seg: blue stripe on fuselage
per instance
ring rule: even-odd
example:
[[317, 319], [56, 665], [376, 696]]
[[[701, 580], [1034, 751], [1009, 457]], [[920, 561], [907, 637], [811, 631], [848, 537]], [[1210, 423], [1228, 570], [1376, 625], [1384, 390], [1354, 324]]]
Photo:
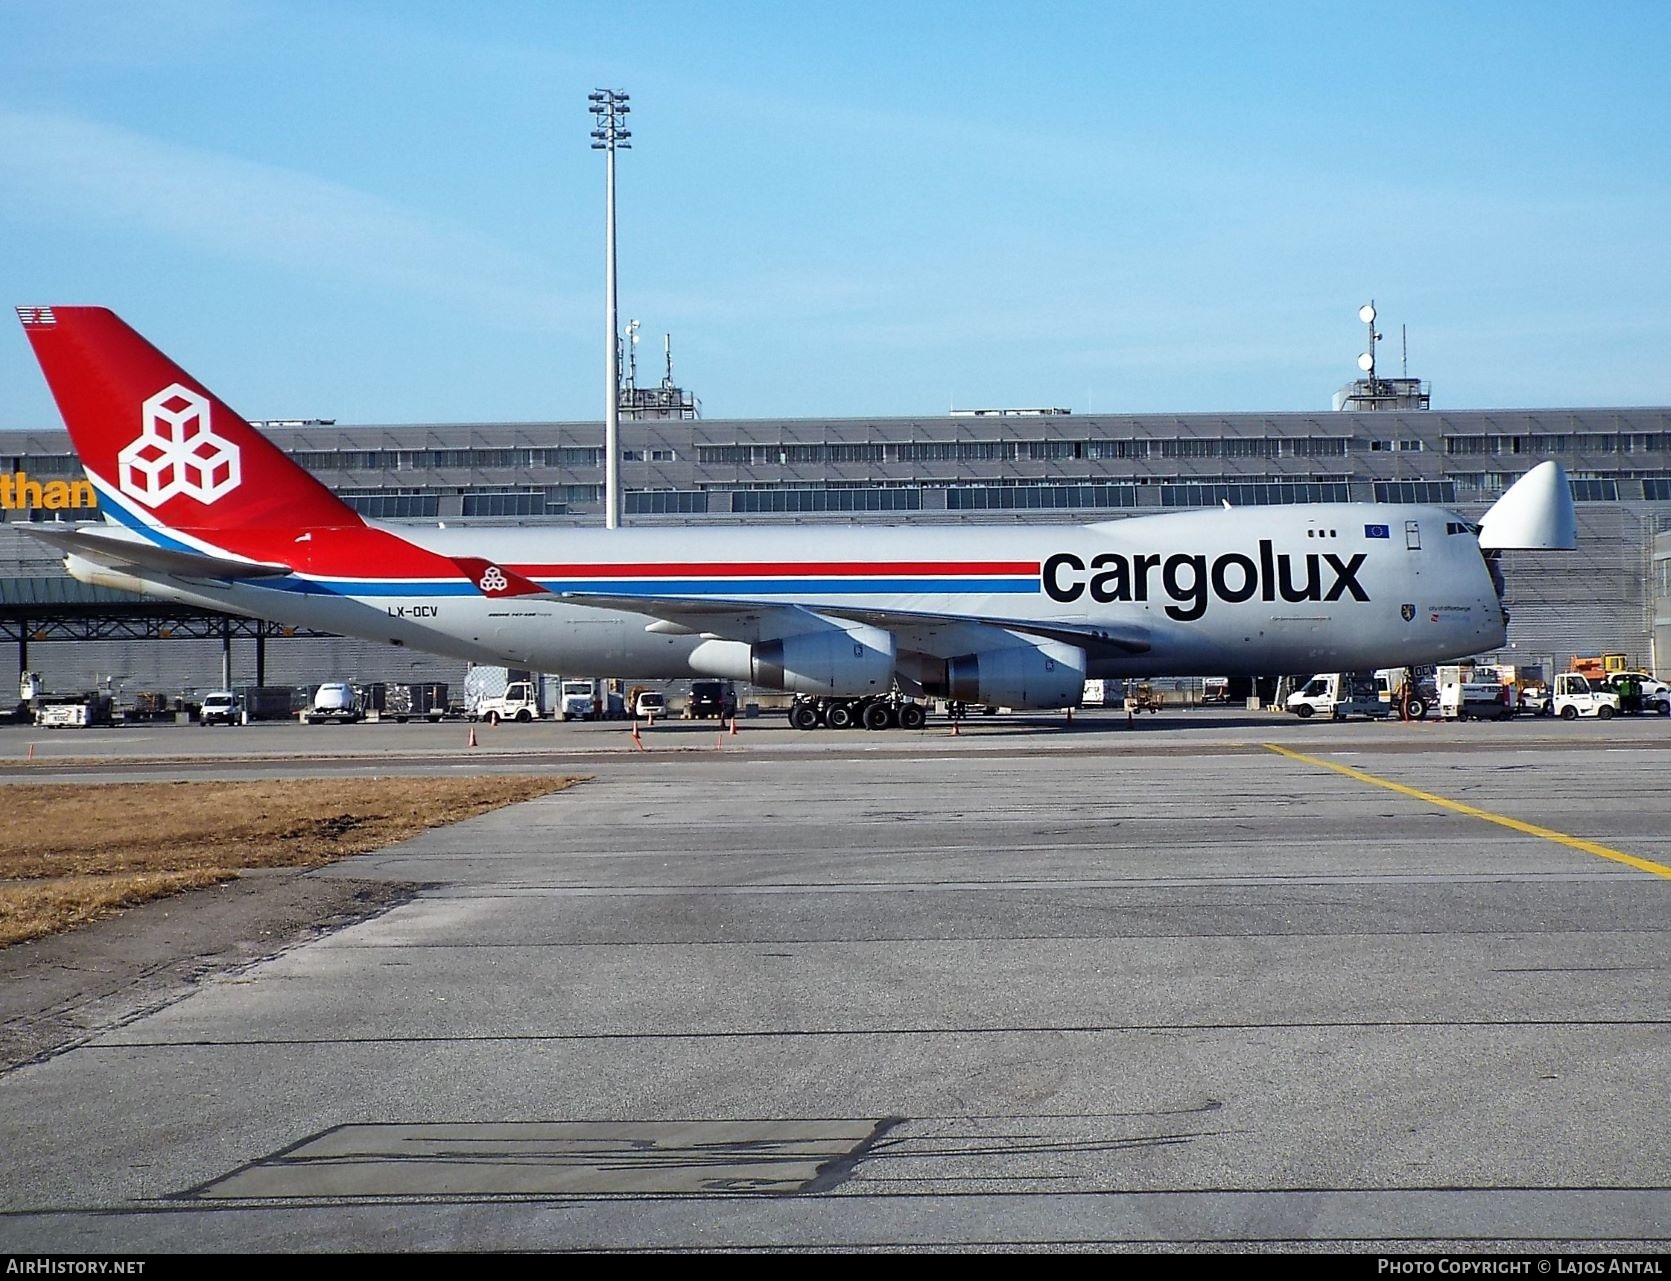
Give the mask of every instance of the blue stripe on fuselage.
[[788, 595], [858, 595], [874, 593], [916, 594], [1006, 594], [1035, 593], [1041, 589], [1038, 578], [947, 579], [939, 578], [888, 578], [842, 579], [820, 578], [774, 578], [770, 579], [666, 580], [623, 579], [615, 580], [537, 580], [551, 592], [654, 597]]
[[[677, 597], [747, 597], [781, 595], [815, 596], [876, 594], [1032, 594], [1040, 591], [1039, 580], [1030, 578], [960, 579], [891, 578], [887, 579], [851, 579], [649, 580], [631, 579], [538, 580], [549, 592], [654, 598]], [[261, 581], [255, 585], [292, 593], [349, 596], [478, 596], [476, 585], [466, 581], [428, 580], [321, 580], [294, 577]], [[538, 597], [502, 597], [498, 599], [527, 601]]]
[[[956, 578], [877, 578], [786, 578], [693, 580], [677, 579], [537, 579], [538, 584], [553, 593], [654, 597], [846, 596], [877, 593], [958, 595], [1035, 594], [1041, 590], [1039, 579], [1031, 577]], [[476, 585], [467, 580], [373, 580], [319, 579], [293, 575], [245, 584], [294, 594], [385, 597], [416, 596], [466, 597], [479, 594]], [[100, 483], [101, 509], [114, 516], [118, 522], [159, 546], [190, 554], [204, 554], [202, 550], [171, 537], [135, 516]]]

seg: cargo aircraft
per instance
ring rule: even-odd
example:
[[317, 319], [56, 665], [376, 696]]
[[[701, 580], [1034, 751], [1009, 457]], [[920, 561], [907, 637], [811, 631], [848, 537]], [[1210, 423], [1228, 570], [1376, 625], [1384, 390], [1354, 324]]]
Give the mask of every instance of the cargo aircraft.
[[1083, 525], [698, 528], [424, 527], [365, 519], [111, 311], [90, 306], [17, 309], [103, 513], [104, 523], [28, 530], [63, 550], [74, 578], [147, 596], [490, 664], [625, 678], [727, 677], [799, 695], [790, 714], [794, 724], [921, 725], [924, 697], [1033, 710], [1076, 706], [1087, 678], [1296, 673], [1422, 665], [1500, 648], [1506, 639], [1499, 550], [1574, 547], [1575, 521], [1566, 473], [1549, 461], [1516, 482], [1478, 524], [1437, 506], [1338, 503], [1161, 513]]

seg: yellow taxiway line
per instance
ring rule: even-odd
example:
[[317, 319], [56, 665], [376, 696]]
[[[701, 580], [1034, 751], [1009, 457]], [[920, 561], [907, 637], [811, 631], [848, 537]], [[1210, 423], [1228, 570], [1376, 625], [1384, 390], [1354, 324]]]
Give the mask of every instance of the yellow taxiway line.
[[1274, 743], [1263, 743], [1264, 747], [1276, 754], [1304, 763], [1333, 771], [1358, 781], [1381, 787], [1421, 801], [1619, 863], [1650, 874], [1671, 879], [1671, 867], [1626, 853], [1603, 845], [1488, 811], [1370, 774], [1346, 765], [1294, 751]]

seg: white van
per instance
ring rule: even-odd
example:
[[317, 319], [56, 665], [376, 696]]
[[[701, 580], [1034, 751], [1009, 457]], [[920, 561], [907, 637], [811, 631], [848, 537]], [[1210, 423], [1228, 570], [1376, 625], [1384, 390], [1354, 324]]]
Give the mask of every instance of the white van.
[[205, 695], [200, 706], [199, 723], [205, 727], [216, 725], [238, 725], [244, 723], [242, 700], [235, 692], [226, 690], [210, 691]]

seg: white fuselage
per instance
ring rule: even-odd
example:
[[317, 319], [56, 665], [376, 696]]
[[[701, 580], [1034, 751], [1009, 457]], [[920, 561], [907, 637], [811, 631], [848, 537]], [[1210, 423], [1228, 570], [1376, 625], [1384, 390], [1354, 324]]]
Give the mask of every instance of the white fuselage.
[[[925, 618], [921, 636], [897, 626], [900, 653], [956, 650], [958, 620], [968, 620], [970, 648], [986, 648], [1004, 623], [1106, 627], [1148, 639], [1142, 652], [1092, 652], [1086, 672], [1093, 677], [1208, 674], [1239, 675], [1370, 669], [1431, 663], [1495, 649], [1504, 642], [1505, 617], [1471, 527], [1441, 508], [1342, 504], [1163, 514], [1082, 526], [787, 527], [702, 529], [442, 528], [387, 526], [399, 538], [447, 557], [478, 557], [530, 577], [546, 592], [489, 599], [464, 581], [380, 579], [373, 564], [352, 578], [305, 575], [237, 582], [114, 571], [71, 556], [75, 576], [203, 606], [477, 661], [626, 678], [679, 678], [714, 671], [711, 647], [748, 645], [657, 625], [656, 617], [618, 608], [622, 595], [693, 601], [749, 601], [835, 611], [880, 610]], [[609, 609], [582, 603], [587, 591], [609, 595]], [[710, 647], [703, 667], [690, 664], [698, 646]]]

